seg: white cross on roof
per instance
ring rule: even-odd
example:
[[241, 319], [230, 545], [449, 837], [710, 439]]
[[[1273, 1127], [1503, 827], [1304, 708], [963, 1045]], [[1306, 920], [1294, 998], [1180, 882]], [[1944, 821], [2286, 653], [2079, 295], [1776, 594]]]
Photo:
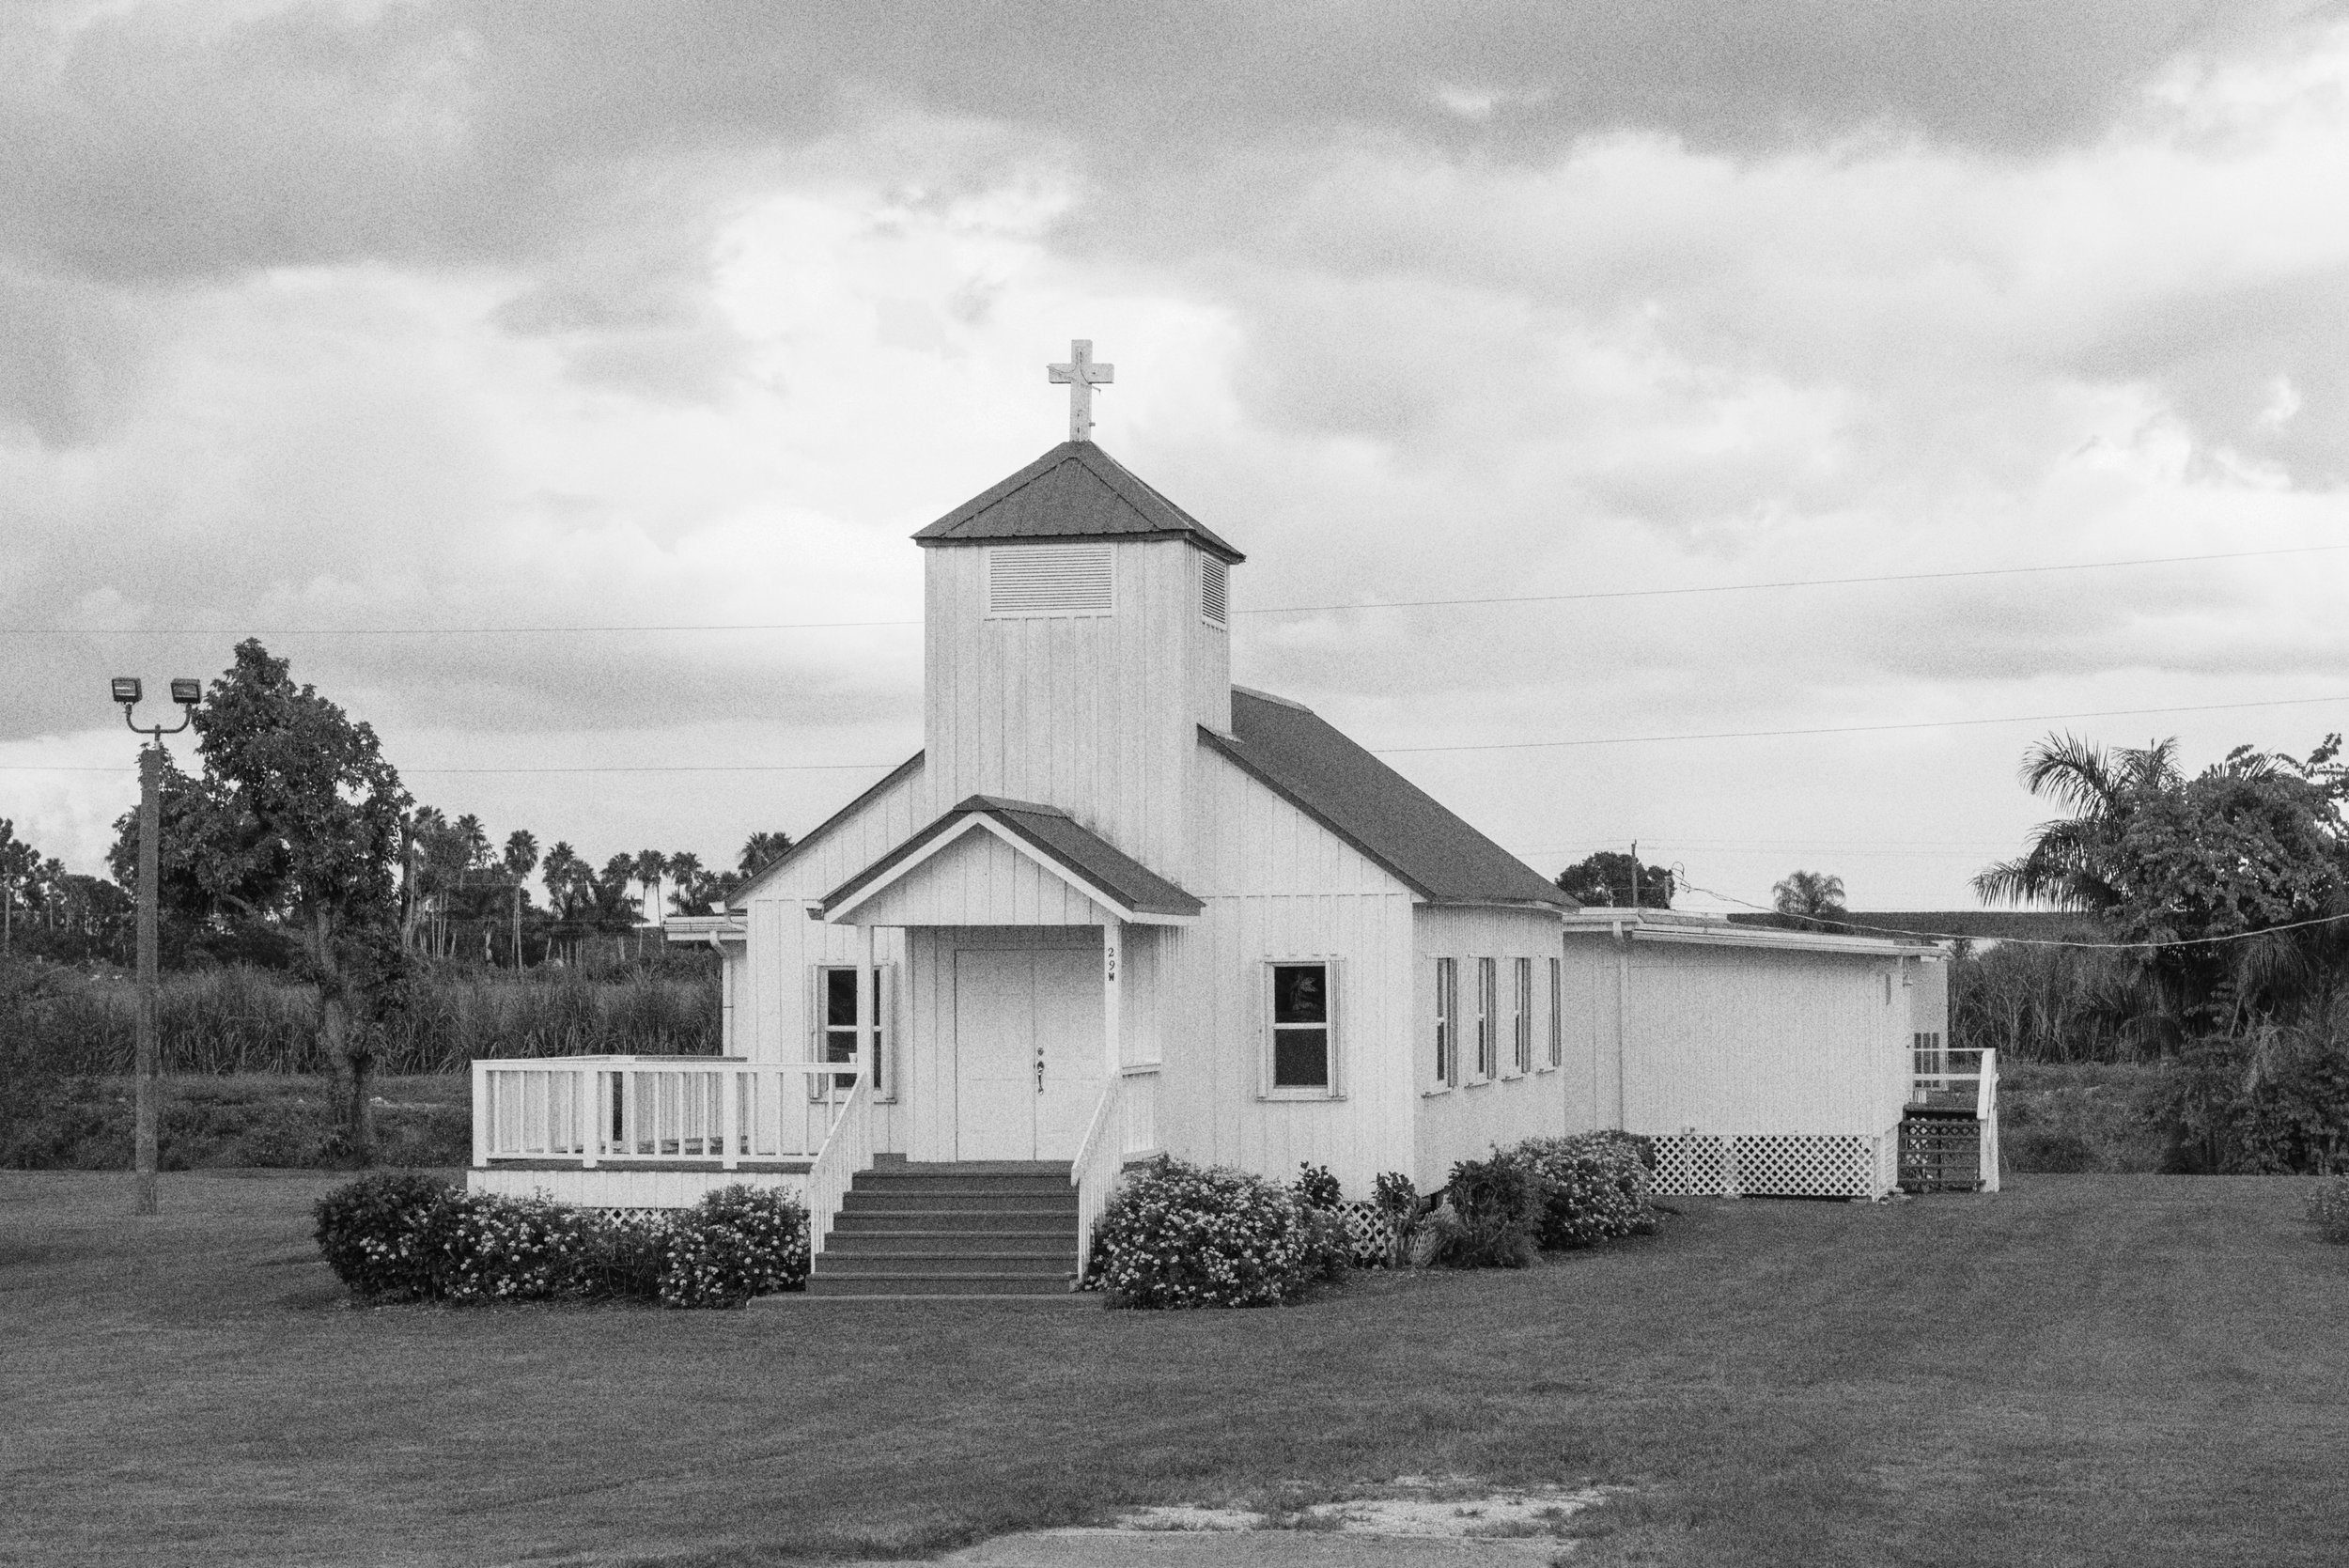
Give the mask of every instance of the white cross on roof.
[[1049, 380], [1053, 384], [1067, 384], [1070, 389], [1069, 441], [1090, 442], [1092, 424], [1092, 388], [1113, 381], [1114, 365], [1092, 362], [1092, 340], [1072, 340], [1072, 362], [1048, 365]]

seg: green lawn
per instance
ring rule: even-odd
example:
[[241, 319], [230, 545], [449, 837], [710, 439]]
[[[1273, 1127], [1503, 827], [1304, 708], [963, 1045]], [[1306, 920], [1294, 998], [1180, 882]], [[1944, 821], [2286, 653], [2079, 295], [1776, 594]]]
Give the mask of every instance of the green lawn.
[[1165, 1315], [1031, 1307], [799, 1302], [727, 1314], [623, 1309], [352, 1310], [312, 1251], [305, 1209], [332, 1175], [216, 1172], [165, 1177], [163, 1219], [129, 1219], [127, 1180], [79, 1172], [0, 1172], [0, 1561], [36, 1563], [766, 1563], [810, 1556], [931, 1551], [1005, 1529], [1095, 1518], [1121, 1504], [1301, 1493], [1413, 1472], [1630, 1483], [1579, 1556], [1597, 1564], [2338, 1564], [2349, 1551], [2349, 1250], [2317, 1243], [2300, 1218], [2300, 1180], [2081, 1175], [2017, 1177], [2005, 1194], [1881, 1205], [1695, 1202], [1657, 1237], [1513, 1274], [1381, 1276], [1299, 1310]]

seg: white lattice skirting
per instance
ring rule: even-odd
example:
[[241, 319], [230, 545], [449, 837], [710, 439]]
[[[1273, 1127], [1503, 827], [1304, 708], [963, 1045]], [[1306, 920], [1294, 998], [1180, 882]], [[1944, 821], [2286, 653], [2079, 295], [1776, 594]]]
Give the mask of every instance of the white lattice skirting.
[[1689, 1133], [1655, 1137], [1658, 1195], [1877, 1198], [1892, 1190], [1896, 1179], [1897, 1128], [1881, 1135], [1715, 1135]]

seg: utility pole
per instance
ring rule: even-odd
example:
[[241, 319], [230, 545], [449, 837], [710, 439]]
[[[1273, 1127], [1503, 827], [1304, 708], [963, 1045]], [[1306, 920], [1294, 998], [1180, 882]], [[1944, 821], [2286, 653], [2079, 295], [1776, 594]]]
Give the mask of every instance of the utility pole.
[[146, 1216], [158, 1213], [157, 1181], [160, 1056], [158, 1031], [159, 955], [160, 800], [164, 756], [161, 737], [187, 729], [202, 693], [199, 680], [173, 679], [171, 696], [184, 707], [181, 722], [171, 728], [137, 725], [132, 712], [144, 694], [137, 677], [116, 677], [112, 682], [112, 697], [122, 705], [126, 724], [135, 733], [151, 737], [140, 753], [141, 793], [137, 893], [134, 1130], [135, 1214]]

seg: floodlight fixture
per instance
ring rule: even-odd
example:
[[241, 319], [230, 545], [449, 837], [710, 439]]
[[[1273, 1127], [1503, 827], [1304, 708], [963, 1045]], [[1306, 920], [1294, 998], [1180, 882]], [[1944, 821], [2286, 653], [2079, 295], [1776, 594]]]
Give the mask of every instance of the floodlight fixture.
[[202, 702], [202, 684], [200, 680], [189, 678], [175, 678], [170, 683], [172, 701], [184, 706], [192, 706]]
[[113, 701], [128, 705], [135, 705], [143, 699], [143, 682], [137, 677], [114, 677], [111, 682]]

